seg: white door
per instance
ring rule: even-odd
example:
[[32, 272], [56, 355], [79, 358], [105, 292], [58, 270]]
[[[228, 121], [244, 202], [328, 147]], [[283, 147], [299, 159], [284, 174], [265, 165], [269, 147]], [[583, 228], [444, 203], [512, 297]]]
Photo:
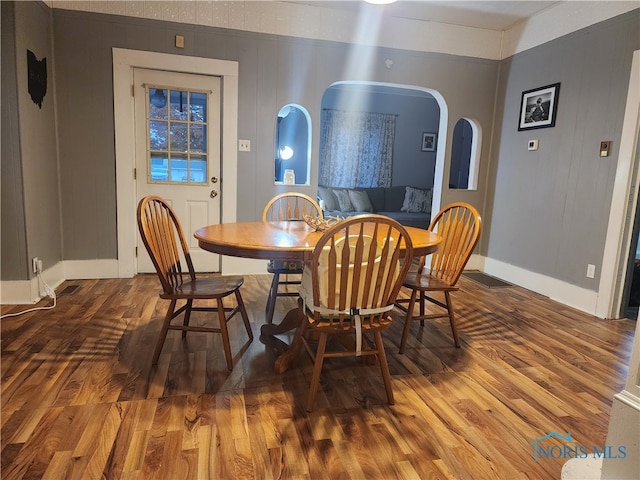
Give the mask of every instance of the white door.
[[[134, 69], [136, 202], [146, 195], [157, 195], [167, 200], [176, 212], [188, 243], [195, 270], [199, 272], [220, 272], [219, 256], [200, 249], [192, 233], [199, 227], [220, 222], [221, 197], [220, 170], [220, 77], [141, 69]], [[142, 273], [156, 272], [138, 233], [137, 246], [137, 272]]]

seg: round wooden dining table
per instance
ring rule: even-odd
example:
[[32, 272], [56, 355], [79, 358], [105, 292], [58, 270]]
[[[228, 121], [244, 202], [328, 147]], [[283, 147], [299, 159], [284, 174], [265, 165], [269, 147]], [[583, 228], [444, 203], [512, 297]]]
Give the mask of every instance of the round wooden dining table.
[[[310, 255], [323, 232], [315, 230], [303, 221], [282, 221], [268, 222], [259, 221], [253, 222], [224, 223], [202, 227], [195, 231], [194, 236], [198, 241], [199, 247], [207, 251], [219, 254], [246, 258], [303, 261], [306, 256]], [[428, 230], [412, 227], [405, 227], [412, 241], [414, 256], [420, 256], [434, 252], [441, 241], [440, 236]]]
[[[204, 250], [219, 254], [253, 259], [303, 261], [311, 255], [315, 246], [323, 232], [317, 231], [302, 221], [290, 221], [262, 222], [264, 221], [250, 222], [225, 223], [206, 226], [196, 230], [194, 236], [198, 241], [199, 247]], [[415, 257], [433, 253], [442, 240], [440, 236], [428, 230], [412, 227], [405, 227], [411, 239]], [[299, 327], [304, 319], [304, 313], [298, 307], [287, 313], [279, 324], [269, 323], [262, 325], [261, 336], [272, 336], [286, 333]], [[302, 347], [302, 343], [295, 338], [287, 351], [276, 359], [275, 370], [279, 373], [286, 371], [294, 361]]]

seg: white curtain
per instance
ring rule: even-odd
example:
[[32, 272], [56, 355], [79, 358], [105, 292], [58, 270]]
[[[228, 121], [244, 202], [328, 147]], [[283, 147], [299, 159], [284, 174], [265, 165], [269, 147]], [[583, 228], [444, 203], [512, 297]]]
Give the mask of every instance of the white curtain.
[[391, 187], [391, 181], [396, 115], [366, 112], [360, 112], [325, 109], [322, 113], [319, 168], [319, 185], [348, 188]]

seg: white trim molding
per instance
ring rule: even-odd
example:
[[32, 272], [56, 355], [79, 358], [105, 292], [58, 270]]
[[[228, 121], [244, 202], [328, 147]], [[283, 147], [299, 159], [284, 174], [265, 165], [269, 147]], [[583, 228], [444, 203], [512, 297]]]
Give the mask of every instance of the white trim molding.
[[131, 93], [134, 68], [144, 68], [177, 72], [219, 76], [222, 81], [222, 96], [221, 100], [222, 116], [221, 148], [222, 170], [224, 178], [225, 200], [222, 204], [221, 222], [232, 222], [236, 221], [237, 199], [237, 135], [238, 113], [238, 62], [206, 58], [113, 48], [114, 114], [117, 194], [118, 256], [118, 277], [123, 278], [131, 278], [136, 272], [135, 250], [136, 242], [136, 224], [135, 211], [136, 205], [134, 172], [135, 158], [134, 102]]
[[551, 277], [533, 272], [495, 259], [485, 258], [484, 263], [484, 272], [488, 274], [504, 280], [546, 296], [555, 301], [593, 315], [596, 315], [596, 305], [598, 297], [598, 293]]
[[640, 130], [640, 50], [634, 51], [628, 90], [612, 197], [599, 286], [599, 296], [596, 307], [596, 315], [605, 318], [618, 318], [621, 308], [627, 263], [630, 249], [634, 217], [638, 204], [639, 187], [637, 180], [640, 176], [640, 162], [637, 157], [638, 147], [638, 137]]

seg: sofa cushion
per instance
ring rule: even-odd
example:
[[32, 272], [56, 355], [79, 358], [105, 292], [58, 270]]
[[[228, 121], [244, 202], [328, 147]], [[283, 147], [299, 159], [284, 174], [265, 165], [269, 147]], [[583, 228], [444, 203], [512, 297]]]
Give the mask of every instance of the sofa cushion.
[[325, 210], [339, 210], [339, 205], [337, 199], [334, 194], [332, 190], [328, 187], [318, 186], [318, 197], [323, 201]]
[[352, 204], [355, 211], [370, 212], [375, 212], [371, 202], [367, 192], [362, 190], [348, 190], [349, 198]]
[[363, 189], [367, 194], [371, 203], [373, 210], [371, 211], [376, 212], [383, 211], [385, 208], [385, 192], [386, 188], [382, 187], [371, 187]]
[[338, 209], [343, 212], [350, 212], [355, 210], [351, 202], [347, 189], [333, 189], [333, 192], [336, 197], [338, 201], [339, 208]]
[[395, 211], [393, 212], [378, 212], [382, 215], [384, 215], [394, 219], [403, 225], [408, 226], [425, 229], [428, 229], [430, 222], [430, 213], [417, 213], [401, 212]]
[[393, 186], [385, 189], [385, 207], [380, 211], [394, 211], [399, 212], [402, 208], [406, 192], [405, 186]]
[[432, 195], [432, 189], [418, 189], [413, 187], [407, 186], [404, 200], [400, 210], [404, 212], [413, 213], [425, 213], [431, 211]]

